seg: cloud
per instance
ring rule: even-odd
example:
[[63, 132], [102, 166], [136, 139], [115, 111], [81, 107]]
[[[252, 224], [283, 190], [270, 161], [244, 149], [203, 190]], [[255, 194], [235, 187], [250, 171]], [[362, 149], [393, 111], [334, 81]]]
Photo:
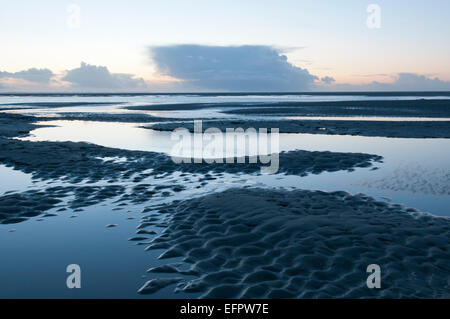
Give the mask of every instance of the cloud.
[[269, 46], [215, 46], [193, 45], [174, 45], [172, 46], [162, 46], [150, 47], [150, 55], [159, 73], [183, 80], [187, 84], [200, 89], [234, 91], [307, 91], [317, 78], [307, 70], [293, 65], [287, 61], [287, 57], [281, 54], [279, 50]]
[[57, 74], [48, 69], [32, 68], [17, 72], [0, 72], [0, 91], [47, 92], [99, 91], [110, 92], [133, 92], [228, 91], [389, 91], [450, 91], [450, 81], [445, 81], [435, 77], [413, 73], [401, 73], [394, 75], [385, 75], [394, 79], [390, 82], [373, 81], [363, 84], [353, 84], [337, 83], [333, 77], [329, 76], [318, 77], [310, 74], [308, 70], [292, 65], [280, 51], [269, 46], [243, 46], [231, 47], [187, 45], [163, 46], [151, 48], [152, 56], [160, 74], [167, 76], [147, 82], [130, 74], [110, 73], [107, 67], [92, 65], [82, 62], [79, 67]]
[[350, 84], [340, 84], [319, 86], [315, 87], [318, 89], [346, 91], [450, 91], [450, 81], [444, 81], [436, 77], [432, 78], [427, 76], [414, 73], [400, 73], [396, 75], [394, 82], [381, 82], [375, 81], [365, 84], [356, 85]]
[[335, 80], [334, 78], [329, 76], [324, 76], [326, 77], [322, 77], [320, 80], [326, 84], [331, 84], [336, 81]]
[[16, 79], [20, 79], [25, 80], [30, 82], [41, 83], [46, 83], [50, 82], [50, 79], [55, 75], [52, 71], [48, 69], [44, 69], [30, 68], [30, 69], [13, 73], [7, 72], [0, 72], [0, 78]]
[[[388, 84], [387, 87], [393, 87], [399, 90], [421, 90], [425, 91], [432, 90], [450, 90], [450, 82], [446, 81], [443, 81], [436, 77], [434, 78], [429, 78], [424, 75], [422, 75], [411, 73], [399, 73], [398, 77], [394, 83]], [[386, 86], [386, 84], [377, 84], [378, 87], [382, 88]]]
[[110, 73], [106, 66], [98, 66], [92, 65], [82, 62], [79, 68], [68, 70], [62, 80], [69, 82], [76, 87], [88, 89], [116, 89], [120, 90], [131, 89], [143, 89], [147, 87], [145, 81], [141, 78], [135, 78], [132, 74]]

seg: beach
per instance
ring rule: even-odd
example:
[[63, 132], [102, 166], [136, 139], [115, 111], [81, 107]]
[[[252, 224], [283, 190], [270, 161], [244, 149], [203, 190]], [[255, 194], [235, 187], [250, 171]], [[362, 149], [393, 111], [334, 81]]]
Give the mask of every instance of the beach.
[[[7, 284], [0, 291], [1, 297], [126, 298], [449, 298], [450, 284], [450, 216], [449, 205], [450, 167], [448, 161], [450, 154], [450, 100], [443, 93], [432, 95], [418, 92], [410, 95], [396, 94], [247, 94], [99, 95], [0, 95], [0, 223], [0, 254], [11, 257], [0, 266], [0, 279]], [[232, 140], [255, 128], [257, 139], [262, 136], [261, 130], [278, 130], [277, 149], [248, 149], [248, 144], [236, 144], [236, 153], [227, 151], [220, 157], [175, 159], [173, 131], [180, 128], [193, 139], [203, 138], [203, 146], [210, 137], [207, 132], [233, 130]], [[76, 291], [61, 286], [52, 274], [71, 263], [80, 264], [88, 279], [97, 283]], [[381, 267], [381, 289], [370, 289], [367, 285], [367, 267], [373, 263]], [[275, 171], [266, 172], [260, 168], [273, 164], [269, 161], [277, 161]], [[202, 121], [202, 131], [196, 133], [194, 121]], [[194, 142], [192, 154], [197, 154]]]

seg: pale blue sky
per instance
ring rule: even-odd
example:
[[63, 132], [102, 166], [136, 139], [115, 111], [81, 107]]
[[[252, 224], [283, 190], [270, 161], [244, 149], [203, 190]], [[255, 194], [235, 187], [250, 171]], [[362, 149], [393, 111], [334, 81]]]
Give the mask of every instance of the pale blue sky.
[[[48, 68], [61, 77], [66, 70], [79, 67], [81, 61], [98, 66], [106, 66], [111, 73], [129, 73], [155, 84], [166, 81], [171, 75], [160, 75], [149, 56], [148, 47], [185, 44], [216, 45], [262, 45], [275, 47], [288, 56], [288, 62], [307, 70], [317, 77], [331, 76], [340, 84], [348, 83], [353, 84], [393, 81], [398, 73], [414, 73], [450, 82], [450, 1], [446, 0], [381, 0], [377, 1], [337, 0], [307, 1], [295, 0], [263, 1], [206, 0], [178, 1], [80, 1], [27, 1], [21, 0], [9, 1], [1, 0], [0, 19], [0, 39], [2, 46], [0, 53], [0, 71], [13, 73], [31, 68]], [[381, 9], [381, 29], [369, 29], [366, 24], [367, 15], [366, 8], [371, 3], [377, 3]], [[71, 4], [77, 4], [81, 10], [80, 28], [70, 28], [67, 23], [69, 16], [67, 6]]]

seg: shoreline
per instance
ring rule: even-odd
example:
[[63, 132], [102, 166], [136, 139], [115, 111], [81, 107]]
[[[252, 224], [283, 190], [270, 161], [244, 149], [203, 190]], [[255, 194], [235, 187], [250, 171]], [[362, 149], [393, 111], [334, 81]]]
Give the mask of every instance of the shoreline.
[[[410, 122], [366, 121], [359, 121], [347, 120], [343, 121], [329, 120], [272, 120], [232, 119], [228, 120], [206, 120], [201, 122], [204, 130], [211, 128], [218, 128], [224, 132], [227, 128], [241, 128], [245, 129], [252, 128], [258, 129], [263, 128], [278, 128], [280, 133], [299, 133], [314, 134], [337, 135], [346, 135], [376, 137], [401, 138], [450, 138], [450, 122], [436, 122], [426, 121], [422, 122], [418, 121]], [[180, 127], [185, 128], [191, 132], [194, 132], [194, 123], [185, 121], [174, 123], [170, 122], [164, 123], [156, 123], [152, 125], [146, 125], [141, 127], [159, 131], [172, 131]]]

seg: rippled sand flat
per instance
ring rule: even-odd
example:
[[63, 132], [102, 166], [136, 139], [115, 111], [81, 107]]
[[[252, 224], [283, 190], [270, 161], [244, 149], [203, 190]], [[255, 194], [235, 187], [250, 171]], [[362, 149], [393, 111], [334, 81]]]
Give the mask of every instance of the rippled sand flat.
[[[160, 235], [148, 243], [147, 250], [165, 248], [159, 259], [183, 257], [184, 262], [191, 266], [186, 270], [178, 270], [179, 265], [166, 265], [150, 269], [149, 272], [175, 273], [195, 275], [196, 279], [185, 281], [172, 278], [151, 280], [140, 289], [140, 293], [154, 293], [159, 287], [178, 282], [177, 290], [199, 293], [208, 298], [327, 298], [334, 297], [353, 298], [376, 297], [399, 298], [449, 298], [450, 257], [448, 244], [450, 240], [450, 223], [448, 219], [421, 214], [412, 209], [376, 201], [362, 194], [353, 196], [345, 192], [294, 191], [286, 192], [263, 189], [233, 189], [224, 192], [178, 203], [161, 208], [142, 218], [142, 223], [156, 216], [163, 216], [167, 227]], [[377, 264], [381, 267], [383, 285], [381, 291], [369, 290], [366, 285], [366, 267], [371, 264]]]

